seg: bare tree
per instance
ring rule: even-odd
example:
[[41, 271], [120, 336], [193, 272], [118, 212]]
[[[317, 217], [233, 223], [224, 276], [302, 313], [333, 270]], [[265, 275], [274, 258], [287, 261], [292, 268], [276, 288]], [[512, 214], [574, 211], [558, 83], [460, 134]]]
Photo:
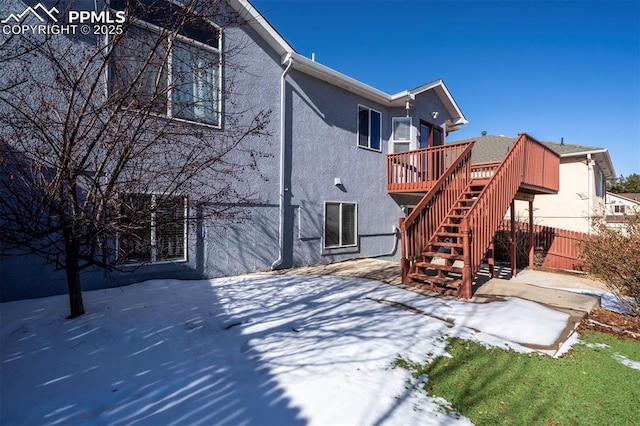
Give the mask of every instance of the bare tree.
[[636, 316], [640, 315], [640, 212], [633, 212], [624, 216], [624, 227], [611, 227], [604, 216], [592, 216], [593, 235], [579, 242], [579, 246], [581, 250], [581, 257], [591, 274], [603, 281], [607, 287], [618, 299], [621, 304], [626, 307], [629, 313]]
[[247, 201], [255, 195], [243, 192], [237, 183], [250, 171], [257, 169], [261, 153], [249, 148], [247, 142], [267, 134], [269, 110], [243, 110], [234, 103], [233, 83], [221, 73], [222, 65], [234, 55], [233, 49], [222, 50], [221, 33], [225, 27], [243, 24], [218, 1], [193, 1], [183, 8], [168, 2], [123, 4], [127, 19], [112, 34], [89, 37], [56, 35], [14, 36], [0, 43], [0, 58], [6, 58], [0, 83], [0, 247], [4, 254], [37, 254], [66, 272], [70, 304], [70, 319], [84, 314], [80, 272], [93, 266], [113, 271], [129, 260], [142, 263], [185, 256], [184, 226], [196, 218], [234, 214], [230, 207]]

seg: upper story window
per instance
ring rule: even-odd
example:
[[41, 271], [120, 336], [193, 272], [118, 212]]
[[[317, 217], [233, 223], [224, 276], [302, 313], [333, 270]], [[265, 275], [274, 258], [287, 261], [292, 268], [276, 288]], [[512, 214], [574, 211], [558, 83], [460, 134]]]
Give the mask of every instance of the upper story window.
[[[197, 38], [192, 39], [172, 31], [164, 31], [152, 25], [141, 22], [129, 27], [124, 35], [115, 42], [112, 52], [112, 60], [110, 64], [110, 94], [123, 97], [127, 106], [138, 109], [148, 108], [150, 112], [167, 116], [216, 126], [220, 126], [221, 58], [218, 39], [206, 44], [196, 39], [208, 40], [201, 36], [202, 32], [180, 32]], [[214, 35], [220, 36], [219, 31], [214, 29]]]
[[358, 146], [364, 148], [373, 149], [371, 150], [381, 151], [381, 113], [375, 110], [362, 106], [358, 106]]
[[424, 148], [438, 146], [444, 144], [444, 133], [442, 128], [422, 120], [420, 121], [419, 142], [419, 148]]
[[411, 138], [411, 117], [392, 117], [392, 134], [393, 152], [404, 152], [410, 150]]

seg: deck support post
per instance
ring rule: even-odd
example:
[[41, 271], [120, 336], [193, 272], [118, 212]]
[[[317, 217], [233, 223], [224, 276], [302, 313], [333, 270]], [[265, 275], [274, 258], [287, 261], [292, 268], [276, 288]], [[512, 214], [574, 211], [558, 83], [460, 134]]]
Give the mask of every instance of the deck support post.
[[528, 240], [529, 244], [528, 250], [529, 258], [529, 268], [534, 269], [534, 226], [533, 221], [534, 217], [533, 210], [533, 200], [529, 200], [529, 236]]
[[468, 220], [464, 219], [461, 224], [460, 230], [462, 234], [463, 250], [463, 260], [464, 264], [462, 274], [462, 288], [460, 292], [460, 296], [466, 299], [470, 299], [472, 296], [472, 285], [471, 262], [471, 239]]
[[404, 284], [408, 284], [408, 278], [409, 270], [410, 266], [409, 261], [406, 257], [406, 240], [405, 217], [399, 217], [398, 225], [400, 232], [400, 237], [401, 257], [400, 261], [401, 275], [401, 282]]
[[511, 220], [510, 227], [510, 251], [511, 269], [512, 277], [515, 277], [517, 273], [517, 236], [516, 229], [515, 206], [515, 201], [516, 200], [512, 199], [510, 207], [510, 216]]
[[495, 271], [494, 264], [495, 266], [494, 249], [494, 244], [493, 239], [490, 243], [489, 248], [487, 254], [488, 259], [489, 275], [490, 279], [495, 277]]

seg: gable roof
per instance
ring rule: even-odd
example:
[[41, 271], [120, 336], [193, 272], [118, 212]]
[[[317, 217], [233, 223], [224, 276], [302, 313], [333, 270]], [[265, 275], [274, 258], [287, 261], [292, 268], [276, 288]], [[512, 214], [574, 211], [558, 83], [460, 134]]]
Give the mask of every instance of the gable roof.
[[607, 192], [607, 196], [617, 197], [622, 199], [633, 203], [640, 204], [640, 193], [617, 193]]
[[[476, 141], [472, 151], [472, 163], [477, 164], [502, 161], [511, 146], [517, 138], [500, 135], [486, 135], [475, 138], [468, 139], [464, 141]], [[590, 153], [602, 171], [606, 179], [611, 179], [616, 177], [614, 169], [607, 148], [591, 147], [580, 145], [541, 141], [541, 143], [558, 154], [561, 158], [584, 157]]]
[[268, 43], [280, 56], [282, 65], [292, 63], [292, 68], [318, 79], [342, 88], [370, 100], [389, 107], [404, 107], [407, 101], [415, 100], [415, 96], [428, 90], [433, 90], [445, 107], [452, 119], [446, 122], [446, 131], [454, 131], [468, 122], [445, 85], [442, 79], [437, 80], [424, 84], [413, 89], [407, 90], [393, 94], [388, 94], [301, 55], [289, 44], [257, 9], [247, 0], [228, 0], [229, 4], [233, 7], [254, 31]]

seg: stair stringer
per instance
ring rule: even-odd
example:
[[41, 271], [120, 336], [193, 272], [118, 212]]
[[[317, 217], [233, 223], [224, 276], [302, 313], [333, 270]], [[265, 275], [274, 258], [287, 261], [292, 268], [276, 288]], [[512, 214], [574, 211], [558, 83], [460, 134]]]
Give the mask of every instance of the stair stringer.
[[401, 245], [402, 253], [401, 260], [402, 282], [406, 284], [411, 284], [408, 274], [415, 268], [415, 263], [422, 260], [422, 255], [431, 237], [446, 219], [451, 208], [468, 187], [471, 180], [471, 150], [473, 143], [472, 141], [449, 166], [426, 194], [422, 198], [412, 213], [400, 222], [402, 240]]
[[[462, 210], [470, 209], [475, 202], [475, 197], [480, 191], [472, 189], [484, 186], [470, 181], [467, 186], [446, 214], [436, 230], [431, 234], [423, 252], [420, 261], [414, 262], [408, 277], [412, 285], [433, 291], [459, 297], [464, 297], [464, 289], [462, 277], [463, 267], [456, 264], [462, 261], [464, 255], [462, 251], [464, 247], [460, 238], [460, 227], [463, 216], [459, 214]], [[437, 259], [442, 261], [433, 261]]]
[[463, 236], [463, 246], [464, 264], [462, 277], [463, 281], [463, 297], [471, 298], [472, 283], [482, 263], [483, 258], [487, 251], [499, 226], [516, 195], [523, 181], [524, 170], [526, 157], [526, 134], [521, 134], [509, 151], [467, 214], [461, 222], [461, 232]]

